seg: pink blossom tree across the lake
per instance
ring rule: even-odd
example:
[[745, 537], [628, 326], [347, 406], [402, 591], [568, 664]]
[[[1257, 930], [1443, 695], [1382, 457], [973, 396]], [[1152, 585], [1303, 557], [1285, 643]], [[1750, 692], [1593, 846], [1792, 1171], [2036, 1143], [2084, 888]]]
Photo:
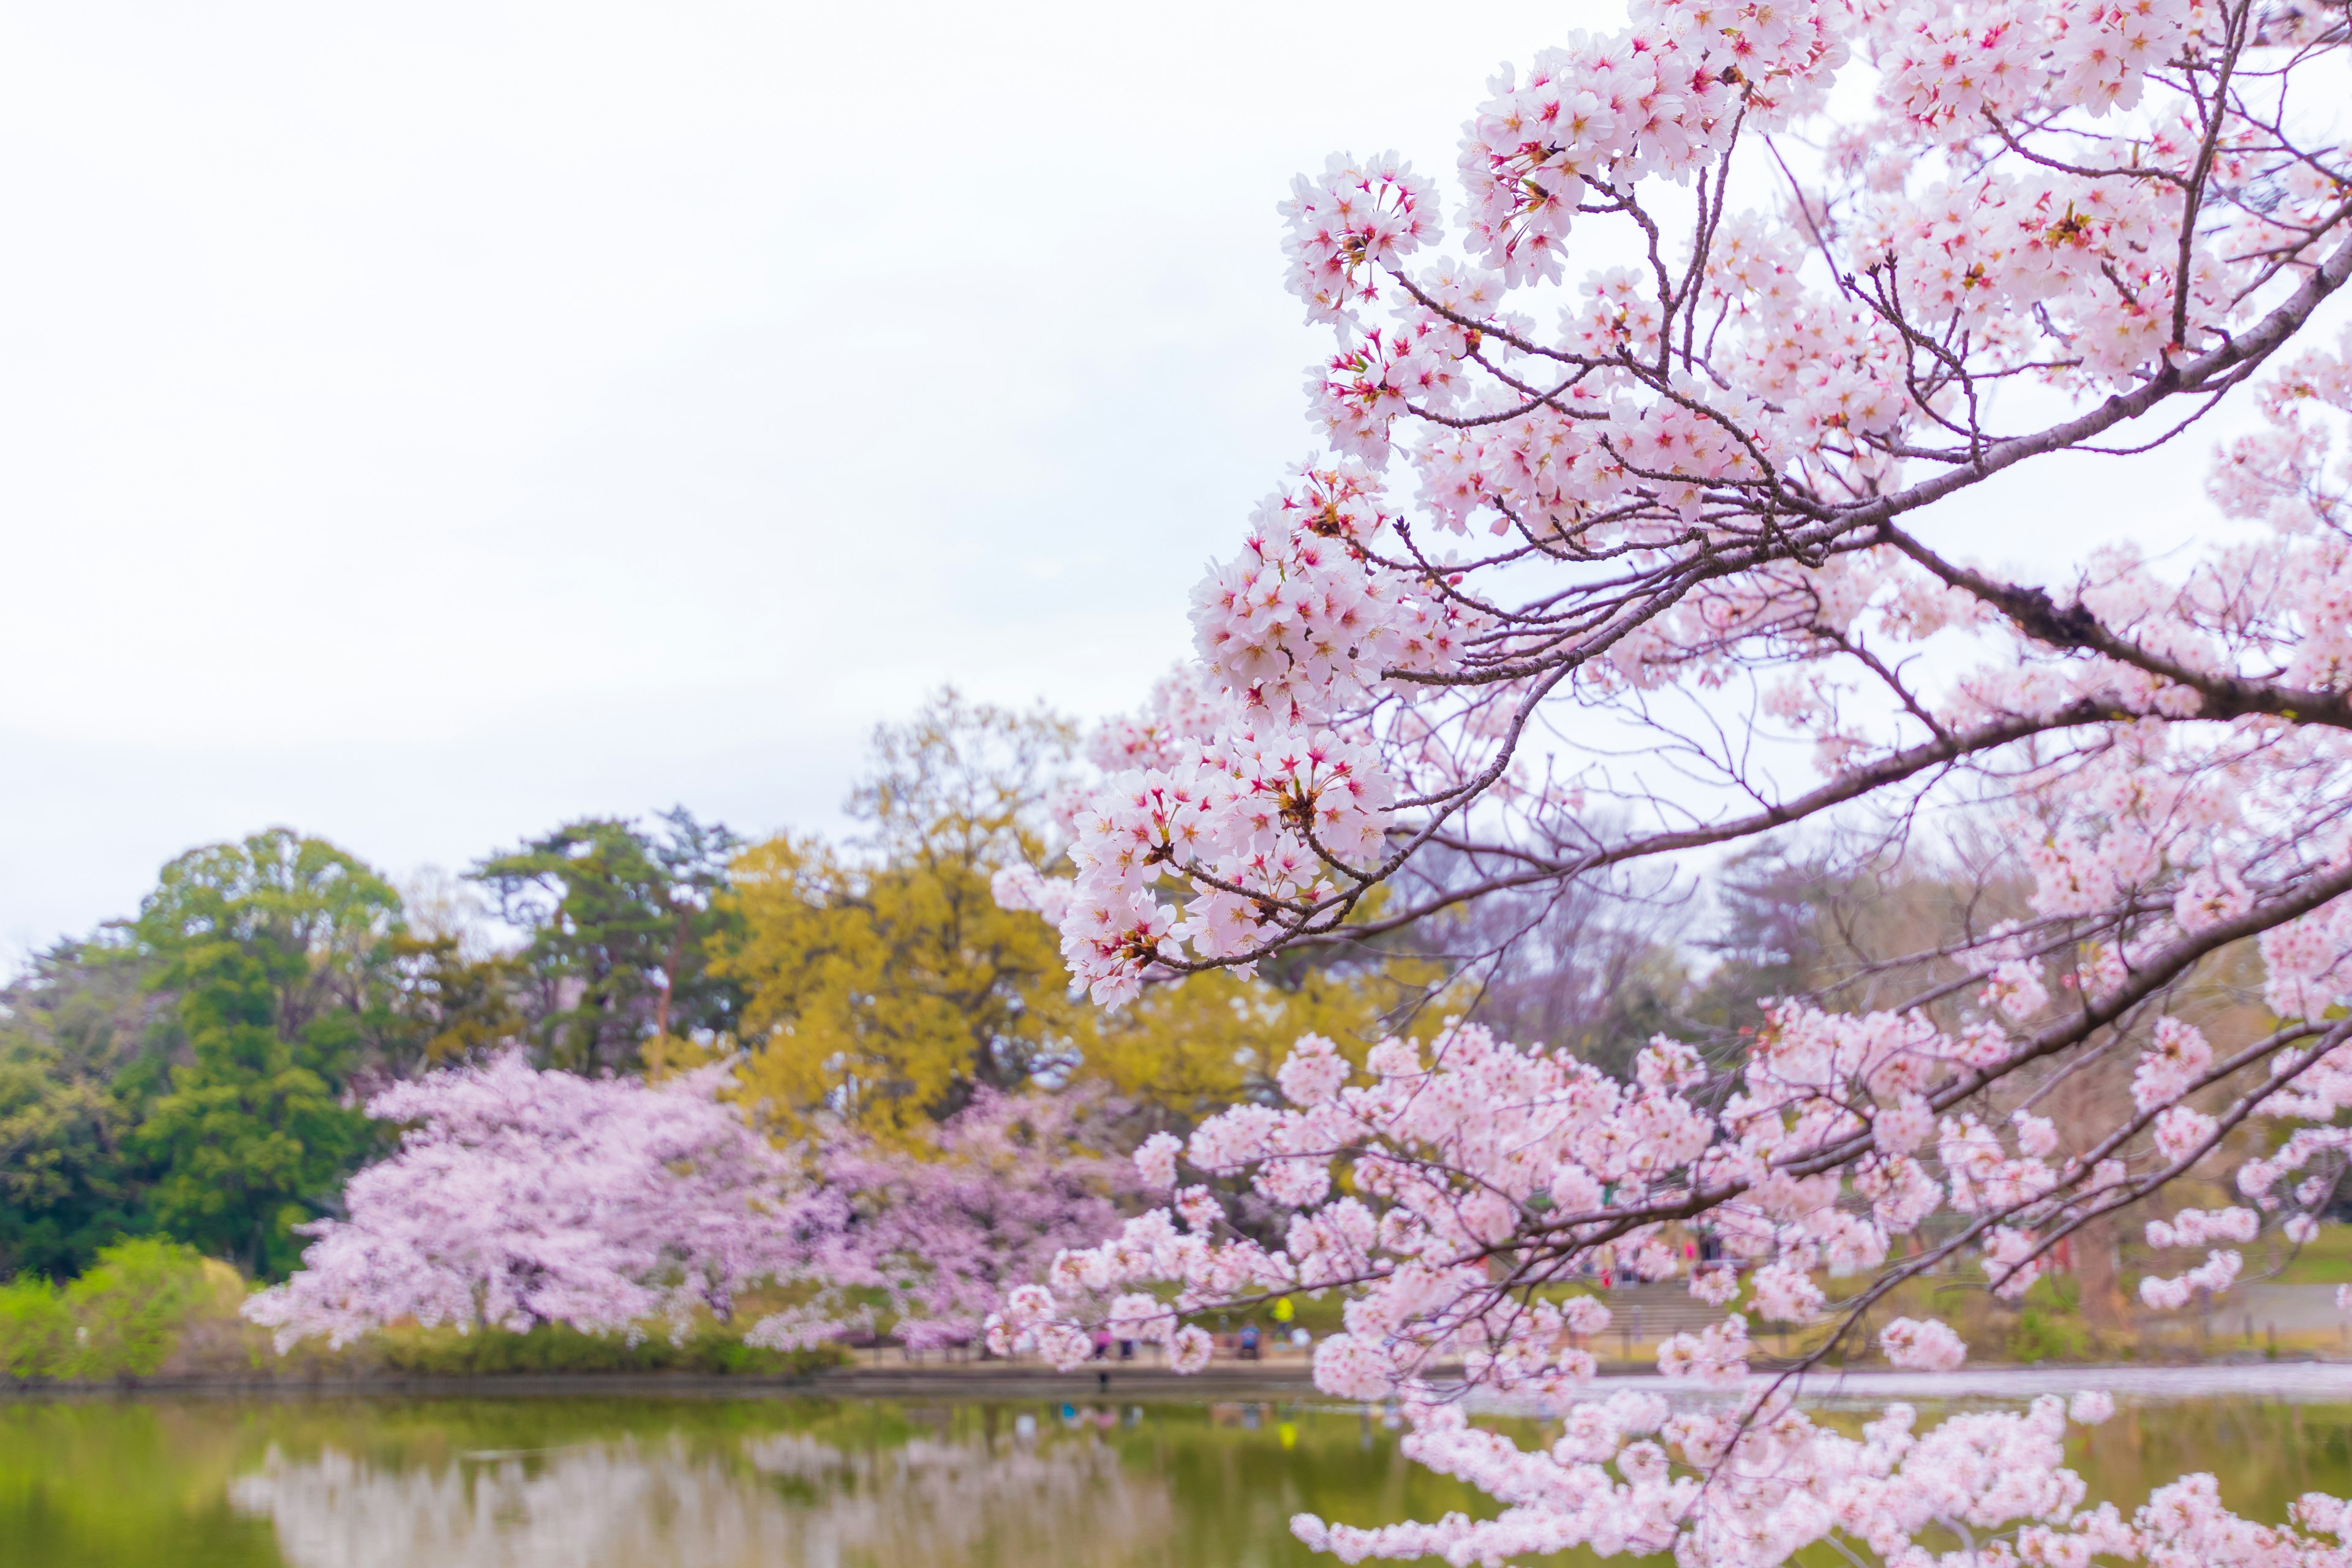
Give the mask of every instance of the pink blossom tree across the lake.
[[557, 1322], [593, 1331], [633, 1331], [648, 1318], [681, 1322], [697, 1306], [726, 1310], [735, 1289], [780, 1268], [773, 1208], [787, 1189], [790, 1163], [716, 1095], [728, 1069], [709, 1067], [652, 1088], [638, 1080], [535, 1071], [517, 1049], [476, 1067], [445, 1068], [375, 1095], [366, 1109], [377, 1120], [411, 1124], [396, 1153], [354, 1174], [342, 1194], [346, 1217], [315, 1222], [299, 1272], [247, 1300], [247, 1317], [276, 1330], [280, 1348], [314, 1334], [338, 1344], [397, 1320], [520, 1330]]
[[[2088, 1228], [2147, 1218], [2151, 1308], [2228, 1288], [2250, 1238], [2306, 1239], [2344, 1165], [2352, 1084], [2352, 337], [2334, 336], [2352, 265], [2352, 78], [2343, 0], [1634, 0], [1623, 31], [1578, 37], [1496, 79], [1461, 142], [1462, 216], [1449, 238], [1433, 186], [1396, 158], [1335, 159], [1285, 203], [1291, 287], [1339, 340], [1311, 394], [1328, 448], [1271, 497], [1193, 599], [1199, 663], [1105, 742], [1105, 776], [1072, 816], [1074, 881], [1006, 873], [998, 896], [1056, 920], [1074, 973], [1107, 1004], [1192, 971], [1403, 933], [1496, 900], [1530, 900], [1779, 837], [1864, 846], [1879, 868], [1990, 843], [2017, 904], [1881, 968], [1867, 991], [1780, 999], [1743, 1051], [1714, 1057], [1661, 1039], [1626, 1079], [1469, 1023], [1377, 1046], [1360, 1068], [1311, 1037], [1281, 1068], [1282, 1102], [1242, 1106], [1139, 1157], [1172, 1202], [1011, 1296], [993, 1334], [1082, 1355], [1080, 1289], [1194, 1365], [1207, 1348], [1192, 1315], [1305, 1289], [1343, 1292], [1347, 1324], [1315, 1357], [1327, 1392], [1403, 1401], [1412, 1456], [1499, 1499], [1500, 1517], [1363, 1530], [1302, 1517], [1300, 1534], [1339, 1554], [1489, 1563], [1562, 1549], [1675, 1553], [1689, 1568], [1767, 1568], [1809, 1548], [1900, 1564], [2345, 1563], [2340, 1503], [2313, 1495], [2279, 1528], [2235, 1518], [2205, 1476], [2181, 1478], [2132, 1513], [2092, 1506], [2063, 1460], [2065, 1403], [1920, 1425], [1900, 1405], [1851, 1436], [1814, 1425], [1794, 1402], [1808, 1365], [1854, 1344], [1865, 1313], [1929, 1274], [2019, 1297]], [[2040, 584], [1974, 564], [1955, 506], [1983, 487], [2032, 508], [2032, 473], [2136, 461], [2218, 408], [2244, 405], [2213, 472], [2210, 545], [2162, 561], [2108, 540], [2116, 522], [2048, 509], [2042, 536], [2074, 559], [2065, 580]], [[1687, 1286], [1727, 1315], [1660, 1351], [1662, 1372], [1729, 1392], [1715, 1405], [1579, 1395], [1605, 1307], [1569, 1285], [1598, 1269]], [[1557, 1440], [1528, 1450], [1466, 1423], [1460, 1394], [1475, 1385], [1566, 1412]], [[1967, 1345], [1926, 1311], [1884, 1321], [1874, 1342], [1898, 1367], [1954, 1368]], [[1844, 1325], [1778, 1375], [1750, 1379], [1750, 1317]], [[2234, 963], [2258, 1029], [2209, 1035], [2180, 1001]], [[1179, 1160], [1290, 1211], [1280, 1237], [1240, 1233]], [[2221, 1203], [2158, 1218], [2142, 1205], [2171, 1183], [2231, 1180]], [[2101, 1070], [2129, 1086], [2055, 1117], [2058, 1100]], [[1862, 1281], [1832, 1304], [1822, 1274]]]
[[1080, 1134], [1093, 1102], [1079, 1094], [1013, 1096], [983, 1089], [973, 1103], [929, 1131], [923, 1149], [894, 1149], [851, 1131], [824, 1138], [814, 1151], [813, 1184], [784, 1209], [790, 1266], [784, 1277], [815, 1288], [806, 1303], [757, 1323], [747, 1337], [754, 1343], [793, 1349], [862, 1329], [882, 1329], [909, 1351], [976, 1343], [985, 1320], [1011, 1288], [1041, 1279], [1057, 1254], [1098, 1243], [1118, 1232], [1121, 1215], [1113, 1199], [1137, 1190], [1132, 1164], [1090, 1148]]
[[299, 1272], [247, 1300], [247, 1316], [275, 1330], [281, 1348], [311, 1335], [340, 1344], [398, 1321], [522, 1331], [545, 1323], [632, 1335], [660, 1321], [677, 1333], [698, 1308], [728, 1315], [749, 1287], [782, 1286], [799, 1300], [750, 1326], [748, 1342], [792, 1349], [853, 1333], [884, 1332], [912, 1350], [970, 1342], [1006, 1289], [1040, 1279], [1056, 1253], [1098, 1242], [1118, 1228], [1114, 1197], [1135, 1189], [1132, 1167], [1087, 1146], [1085, 1099], [987, 1094], [933, 1131], [921, 1150], [887, 1149], [854, 1131], [835, 1130], [800, 1148], [777, 1149], [722, 1094], [730, 1069], [720, 1063], [656, 1084], [533, 1069], [517, 1050], [476, 1066], [444, 1068], [373, 1098], [370, 1116], [411, 1124], [395, 1153], [353, 1176], [344, 1194], [345, 1218], [315, 1222]]

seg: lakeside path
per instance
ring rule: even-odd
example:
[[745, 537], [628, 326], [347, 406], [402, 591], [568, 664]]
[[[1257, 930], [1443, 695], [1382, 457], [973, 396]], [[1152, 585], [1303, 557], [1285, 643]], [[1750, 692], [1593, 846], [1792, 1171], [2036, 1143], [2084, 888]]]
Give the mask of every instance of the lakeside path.
[[[1805, 1375], [1800, 1403], [1809, 1405], [1882, 1406], [1893, 1403], [1966, 1401], [2016, 1403], [2052, 1394], [2063, 1396], [2095, 1389], [2134, 1403], [2166, 1403], [2229, 1397], [2309, 1404], [2352, 1403], [2352, 1362], [2281, 1361], [2170, 1365], [2077, 1364], [1968, 1368], [1948, 1373], [1824, 1369]], [[1605, 1374], [1595, 1379], [1583, 1397], [1602, 1397], [1619, 1391], [1664, 1392], [1678, 1402], [1717, 1402], [1770, 1386], [1778, 1374], [1758, 1372], [1740, 1388], [1713, 1390], [1664, 1383], [1654, 1375]], [[1526, 1401], [1474, 1397], [1472, 1408], [1505, 1414], [1540, 1414]]]
[[[2062, 1365], [1964, 1369], [1950, 1373], [1906, 1373], [1872, 1370], [1833, 1371], [1806, 1378], [1807, 1402], [1849, 1399], [1882, 1403], [1892, 1400], [2028, 1399], [2045, 1394], [2068, 1394], [2095, 1388], [2120, 1397], [2160, 1401], [2232, 1396], [2307, 1403], [2352, 1403], [2352, 1362], [2274, 1362], [2174, 1365]], [[1632, 1377], [1596, 1378], [1594, 1387], [1635, 1385], [1656, 1381]], [[1760, 1375], [1750, 1382], [1759, 1387], [1770, 1380]]]

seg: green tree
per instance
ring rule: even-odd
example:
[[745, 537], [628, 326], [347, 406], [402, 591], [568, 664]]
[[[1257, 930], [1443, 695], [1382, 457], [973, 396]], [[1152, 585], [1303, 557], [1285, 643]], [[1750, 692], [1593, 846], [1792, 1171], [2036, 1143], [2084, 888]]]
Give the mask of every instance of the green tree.
[[162, 966], [150, 984], [184, 995], [216, 982], [215, 967], [240, 954], [252, 967], [247, 983], [268, 996], [265, 1023], [291, 1049], [295, 1061], [339, 1089], [353, 1068], [381, 1059], [387, 1041], [398, 1037], [394, 941], [405, 933], [400, 895], [381, 875], [333, 844], [281, 827], [191, 851], [166, 866], [133, 926], [135, 936]]
[[299, 1253], [294, 1226], [324, 1211], [341, 1178], [369, 1143], [368, 1122], [342, 1100], [353, 1076], [399, 1034], [390, 944], [402, 931], [398, 893], [364, 864], [326, 842], [280, 828], [193, 851], [166, 867], [133, 930], [158, 966], [150, 984], [174, 994], [185, 1055], [171, 1070], [168, 1089], [150, 1102], [135, 1141], [158, 1169], [147, 1203], [161, 1229], [260, 1274], [282, 1274]]
[[458, 936], [404, 933], [390, 939], [386, 951], [397, 988], [399, 1067], [403, 1071], [425, 1068], [479, 1054], [530, 1034], [532, 1023], [520, 1005], [530, 977], [520, 957], [508, 953], [470, 954]]
[[277, 1277], [290, 1268], [300, 1249], [292, 1227], [321, 1213], [337, 1184], [368, 1142], [368, 1125], [359, 1111], [341, 1104], [324, 1075], [299, 1060], [296, 1047], [272, 1026], [277, 994], [267, 964], [230, 945], [214, 948], [181, 971], [183, 1016], [193, 1059], [173, 1070], [170, 1090], [153, 1100], [136, 1137], [161, 1171], [148, 1201], [161, 1229], [257, 1273]]
[[582, 1071], [640, 1069], [646, 1041], [658, 1037], [705, 1037], [734, 1029], [741, 995], [733, 978], [712, 968], [708, 953], [735, 918], [717, 895], [741, 841], [721, 825], [698, 823], [682, 806], [661, 816], [653, 832], [620, 818], [585, 818], [478, 864], [468, 875], [494, 893], [500, 919], [530, 934], [519, 959], [529, 994], [524, 1001], [543, 1061]]
[[142, 1226], [145, 1163], [128, 1141], [146, 1091], [159, 1083], [178, 1036], [173, 1009], [145, 985], [148, 960], [118, 932], [88, 941], [61, 942], [37, 956], [25, 973], [0, 991], [0, 1278], [23, 1271], [64, 1279], [88, 1267], [100, 1247]]
[[405, 929], [388, 942], [403, 1026], [400, 1071], [408, 1072], [476, 1056], [529, 1036], [531, 1021], [524, 1009], [529, 976], [520, 955], [502, 946], [489, 925], [489, 911], [481, 889], [471, 881], [426, 866], [404, 879], [401, 887]]
[[79, 1271], [105, 1242], [136, 1227], [137, 1192], [131, 1163], [122, 1144], [126, 1121], [122, 1105], [106, 1087], [65, 1075], [36, 1049], [0, 1045], [0, 1277], [26, 1271], [60, 1279]]

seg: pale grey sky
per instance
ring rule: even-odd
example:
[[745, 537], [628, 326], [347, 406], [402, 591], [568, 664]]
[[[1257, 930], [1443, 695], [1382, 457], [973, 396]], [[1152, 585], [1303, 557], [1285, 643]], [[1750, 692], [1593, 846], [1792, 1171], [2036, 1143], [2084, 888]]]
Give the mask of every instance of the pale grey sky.
[[[572, 815], [688, 805], [752, 832], [830, 821], [868, 729], [941, 683], [1094, 713], [1129, 704], [1187, 645], [1183, 596], [1207, 557], [1232, 550], [1248, 508], [1308, 446], [1298, 385], [1319, 344], [1280, 285], [1275, 202], [1328, 151], [1393, 148], [1449, 174], [1459, 125], [1496, 63], [1608, 18], [1605, 6], [1249, 4], [945, 5], [80, 4], [0, 5], [0, 532], [13, 591], [0, 649], [0, 947], [16, 952], [132, 908], [159, 864], [185, 847], [281, 822], [330, 837], [393, 872], [468, 859]], [[2069, 489], [2016, 489], [1958, 521], [1986, 555], [2042, 554], [2054, 510], [2178, 538], [2200, 516], [2197, 448]]]

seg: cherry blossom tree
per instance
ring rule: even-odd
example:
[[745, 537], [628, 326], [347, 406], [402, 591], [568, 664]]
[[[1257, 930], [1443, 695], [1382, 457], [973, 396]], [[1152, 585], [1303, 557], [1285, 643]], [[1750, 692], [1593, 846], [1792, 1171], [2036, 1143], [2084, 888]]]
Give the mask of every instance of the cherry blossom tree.
[[[1873, 977], [1915, 976], [1911, 995], [1859, 1008], [1831, 994], [1780, 999], [1736, 1055], [1655, 1040], [1625, 1079], [1469, 1024], [1377, 1046], [1361, 1069], [1310, 1037], [1280, 1070], [1283, 1103], [1243, 1106], [1138, 1158], [1173, 1201], [1011, 1296], [992, 1334], [1082, 1353], [1081, 1291], [1195, 1365], [1207, 1354], [1195, 1313], [1296, 1290], [1341, 1290], [1347, 1324], [1316, 1352], [1327, 1392], [1404, 1402], [1414, 1458], [1493, 1494], [1502, 1515], [1366, 1531], [1303, 1517], [1299, 1533], [1347, 1560], [1437, 1553], [1459, 1564], [1579, 1546], [1759, 1568], [1818, 1543], [1893, 1563], [2343, 1563], [2341, 1503], [2314, 1495], [2276, 1529], [2231, 1516], [2208, 1476], [2180, 1479], [2130, 1514], [2088, 1505], [2062, 1443], [2110, 1407], [2100, 1394], [1921, 1426], [1898, 1405], [1854, 1437], [1817, 1426], [1796, 1403], [1808, 1367], [1859, 1346], [1864, 1315], [1928, 1273], [2021, 1296], [2084, 1227], [2135, 1215], [2169, 1263], [2140, 1285], [2156, 1309], [2227, 1288], [2265, 1228], [2305, 1240], [2344, 1165], [2352, 1068], [2352, 336], [2327, 341], [2352, 265], [2346, 6], [2251, 0], [1634, 0], [1625, 30], [1578, 37], [1495, 79], [1461, 142], [1462, 218], [1449, 237], [1432, 185], [1396, 157], [1336, 158], [1284, 204], [1291, 287], [1339, 341], [1310, 390], [1328, 450], [1285, 483], [1193, 598], [1199, 661], [1101, 739], [1104, 776], [1073, 815], [1073, 881], [1008, 871], [997, 894], [1056, 920], [1073, 971], [1099, 1001], [1300, 944], [1366, 942], [1490, 898], [1567, 889], [1780, 836], [1858, 838], [1885, 865], [1973, 837], [2008, 845], [2019, 906]], [[2176, 560], [2084, 538], [2070, 581], [2038, 584], [1971, 563], [1954, 506], [2017, 470], [2124, 460], [2175, 439], [2227, 401], [2242, 422], [2214, 467], [2212, 543]], [[1726, 1317], [1661, 1348], [1668, 1376], [1735, 1391], [1715, 1405], [1579, 1394], [1607, 1306], [1570, 1285], [1592, 1270], [1682, 1279]], [[1565, 1413], [1557, 1440], [1529, 1450], [1466, 1423], [1460, 1394], [1475, 1386]], [[1948, 1322], [1883, 1314], [1875, 1345], [1896, 1366], [1948, 1370], [1968, 1349]], [[2210, 1033], [2188, 1014], [2195, 988], [2240, 961], [2255, 971], [2261, 1026]], [[1238, 1233], [1185, 1164], [1289, 1209], [1278, 1243]], [[1826, 1323], [1818, 1350], [1751, 1380], [1753, 1318]], [[2129, 1089], [2061, 1128], [2046, 1097], [2101, 1062], [2128, 1068]], [[2168, 1184], [2223, 1173], [2236, 1187], [2220, 1206], [2153, 1213]], [[1864, 1287], [1830, 1304], [1822, 1271], [1856, 1271]]]
[[721, 1063], [661, 1083], [534, 1070], [518, 1049], [477, 1066], [442, 1069], [380, 1092], [365, 1107], [371, 1118], [411, 1124], [397, 1152], [353, 1175], [343, 1193], [347, 1216], [304, 1226], [313, 1237], [294, 1277], [247, 1300], [247, 1317], [275, 1329], [280, 1348], [317, 1334], [337, 1345], [400, 1319], [520, 1331], [558, 1321], [592, 1331], [635, 1331], [649, 1318], [680, 1323], [697, 1306], [726, 1310], [737, 1289], [782, 1267], [775, 1209], [789, 1189], [792, 1165], [717, 1095], [730, 1070]]
[[558, 1322], [588, 1331], [635, 1333], [664, 1319], [677, 1333], [698, 1308], [729, 1315], [749, 1287], [782, 1286], [801, 1300], [751, 1325], [749, 1342], [792, 1349], [855, 1331], [887, 1331], [913, 1350], [970, 1342], [1003, 1290], [1039, 1279], [1057, 1253], [1104, 1240], [1120, 1223], [1113, 1199], [1136, 1188], [1131, 1166], [1089, 1147], [1091, 1100], [987, 1093], [911, 1150], [880, 1145], [853, 1128], [781, 1150], [753, 1128], [725, 1094], [731, 1068], [718, 1063], [659, 1083], [535, 1070], [517, 1050], [477, 1066], [443, 1069], [375, 1097], [369, 1115], [410, 1125], [396, 1153], [353, 1176], [344, 1195], [347, 1218], [313, 1223], [302, 1268], [286, 1283], [248, 1299], [247, 1316], [276, 1330], [280, 1348], [314, 1335], [338, 1345], [399, 1320], [515, 1330]]
[[910, 1351], [971, 1343], [1007, 1289], [1041, 1279], [1056, 1255], [1098, 1243], [1116, 1234], [1122, 1219], [1115, 1200], [1138, 1189], [1132, 1164], [1089, 1145], [1089, 1115], [1099, 1100], [1083, 1096], [1009, 1095], [983, 1089], [970, 1107], [932, 1129], [919, 1150], [888, 1145], [855, 1131], [835, 1131], [814, 1149], [814, 1183], [788, 1211], [792, 1279], [817, 1289], [807, 1303], [757, 1324], [748, 1336], [754, 1343], [793, 1349], [859, 1329], [884, 1331]]

